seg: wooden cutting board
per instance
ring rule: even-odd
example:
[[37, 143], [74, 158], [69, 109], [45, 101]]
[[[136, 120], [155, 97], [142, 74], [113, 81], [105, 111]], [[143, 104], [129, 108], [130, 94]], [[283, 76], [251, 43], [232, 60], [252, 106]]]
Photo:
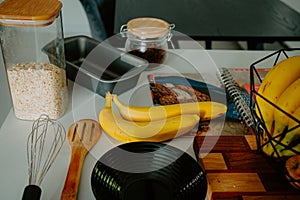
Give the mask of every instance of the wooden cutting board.
[[243, 136], [196, 136], [194, 142], [194, 151], [198, 158], [199, 163], [206, 171], [209, 186], [208, 187], [208, 197], [212, 200], [291, 200], [300, 199], [300, 190], [294, 189], [285, 178], [283, 174], [276, 170], [276, 164], [257, 150], [256, 140], [254, 135], [247, 135]]

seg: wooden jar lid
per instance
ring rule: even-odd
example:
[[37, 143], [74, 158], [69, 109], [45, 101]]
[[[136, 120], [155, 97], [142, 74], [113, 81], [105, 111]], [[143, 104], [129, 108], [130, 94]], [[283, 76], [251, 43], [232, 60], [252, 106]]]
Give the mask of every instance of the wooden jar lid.
[[62, 3], [57, 0], [4, 0], [0, 5], [0, 23], [6, 26], [8, 25], [13, 26], [39, 25], [43, 26], [52, 23], [58, 14], [62, 7]]
[[160, 19], [154, 18], [137, 18], [130, 20], [127, 24], [127, 31], [139, 37], [144, 38], [153, 38], [160, 37], [168, 33], [169, 32], [170, 24], [165, 21]]

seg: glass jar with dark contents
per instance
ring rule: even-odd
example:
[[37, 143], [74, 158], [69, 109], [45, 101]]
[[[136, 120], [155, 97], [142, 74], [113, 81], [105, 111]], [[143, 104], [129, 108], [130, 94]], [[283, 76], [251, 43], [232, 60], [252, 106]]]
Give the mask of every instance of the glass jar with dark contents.
[[153, 67], [158, 65], [151, 65], [154, 64], [162, 64], [165, 59], [167, 54], [166, 50], [168, 49], [168, 42], [171, 38], [171, 31], [174, 27], [174, 25], [170, 24], [163, 20], [155, 18], [136, 18], [131, 20], [125, 25], [121, 26], [121, 33], [125, 35], [126, 33], [127, 39], [125, 45], [125, 50], [129, 53], [135, 55], [144, 59], [150, 63], [149, 67]]

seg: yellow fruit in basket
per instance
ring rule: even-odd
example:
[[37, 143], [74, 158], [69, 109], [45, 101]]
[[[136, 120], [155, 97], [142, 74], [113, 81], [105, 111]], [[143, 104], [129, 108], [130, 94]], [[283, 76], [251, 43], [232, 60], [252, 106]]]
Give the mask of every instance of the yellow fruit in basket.
[[[290, 149], [283, 147], [285, 146], [277, 147], [276, 147], [281, 155], [284, 156], [291, 156], [297, 153], [300, 154], [300, 124], [296, 121], [292, 119], [289, 119], [288, 127], [288, 131], [284, 136], [284, 137], [280, 142], [284, 145], [288, 146]], [[298, 107], [293, 114], [293, 118], [294, 117], [299, 120], [300, 120], [300, 107]]]
[[155, 121], [145, 122], [138, 122], [128, 121], [119, 116], [113, 111], [112, 106], [112, 95], [106, 95], [106, 103], [104, 108], [100, 112], [99, 116], [99, 120], [100, 124], [104, 131], [112, 137], [122, 142], [146, 141], [157, 142], [161, 142], [169, 140], [191, 131], [199, 122], [200, 119], [198, 115], [192, 114], [179, 115], [177, 116]]
[[[293, 115], [295, 111], [300, 105], [300, 78], [298, 78], [298, 79], [288, 86], [279, 98], [277, 102], [276, 101], [276, 105], [287, 113], [291, 115]], [[280, 134], [287, 130], [289, 122], [290, 117], [278, 109], [274, 109], [274, 130], [273, 137], [275, 137]]]
[[118, 109], [121, 115], [125, 119], [135, 121], [152, 121], [159, 120], [179, 115], [184, 114], [196, 114], [200, 116], [201, 120], [208, 120], [216, 118], [221, 116], [225, 114], [227, 110], [227, 106], [221, 103], [208, 101], [206, 102], [196, 102], [190, 103], [176, 104], [160, 106], [130, 106], [124, 103], [119, 99], [117, 95], [113, 95], [113, 101]]
[[[295, 154], [295, 151], [300, 152], [300, 146], [299, 142], [300, 136], [299, 128], [289, 131], [292, 128], [298, 125], [296, 121], [292, 120], [288, 115], [278, 109], [274, 109], [274, 132], [272, 136], [275, 140], [281, 142], [279, 143], [273, 142], [277, 151], [280, 156], [290, 156]], [[286, 112], [295, 117], [300, 119], [300, 111], [296, 111], [300, 106], [300, 96], [296, 94], [300, 94], [300, 78], [299, 78], [289, 86], [286, 89], [282, 94], [276, 103], [276, 105]], [[276, 157], [278, 155], [274, 154], [272, 155]], [[264, 151], [265, 153], [267, 148], [265, 148]], [[270, 148], [268, 152], [272, 151]], [[285, 144], [288, 148], [284, 146]], [[289, 149], [293, 149], [293, 151]]]
[[[296, 121], [292, 119], [289, 119], [288, 128], [289, 129], [291, 129], [297, 126], [298, 125], [300, 124]], [[295, 111], [293, 114], [293, 118], [294, 117], [300, 121], [300, 105]], [[291, 134], [292, 132], [296, 134], [296, 133], [300, 135], [300, 127], [297, 128], [290, 132]]]
[[[274, 148], [276, 144], [276, 143], [272, 141], [268, 138], [267, 137], [266, 132], [262, 133], [264, 134], [263, 141], [260, 142], [265, 145], [262, 146], [262, 150], [266, 155], [274, 157], [277, 157], [277, 154], [276, 156]], [[266, 141], [266, 145], [265, 143]], [[273, 146], [274, 144], [274, 147]]]
[[[261, 84], [258, 90], [258, 93], [271, 102], [276, 103], [280, 96], [285, 91], [288, 86], [300, 77], [300, 56], [294, 56], [286, 59], [278, 63], [269, 71], [264, 79]], [[258, 116], [265, 122], [267, 130], [273, 135], [272, 129], [273, 125], [274, 113], [274, 107], [262, 98], [257, 95], [256, 98], [256, 112]]]
[[262, 141], [263, 143], [267, 142], [266, 143], [262, 148], [263, 152], [267, 155], [273, 157], [287, 157], [292, 156], [296, 154], [300, 154], [300, 138], [299, 127], [296, 133], [294, 129], [293, 131], [287, 133], [283, 139], [275, 139], [279, 141], [277, 141], [269, 139]]

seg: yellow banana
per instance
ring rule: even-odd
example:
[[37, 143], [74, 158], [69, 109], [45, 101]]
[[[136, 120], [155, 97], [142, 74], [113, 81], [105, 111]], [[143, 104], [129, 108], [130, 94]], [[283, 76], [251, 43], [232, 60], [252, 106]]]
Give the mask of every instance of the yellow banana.
[[[300, 125], [298, 122], [290, 118], [288, 118], [288, 125], [286, 125], [284, 132], [280, 137], [276, 138], [276, 140], [280, 142], [280, 143], [275, 142], [274, 140], [273, 143], [275, 146], [275, 148], [280, 156], [291, 156], [295, 154], [296, 150], [299, 154], [300, 152], [300, 127], [296, 127]], [[276, 155], [273, 147], [272, 147], [270, 143], [269, 143], [263, 147], [263, 151], [268, 155], [272, 156], [277, 157], [277, 153]], [[292, 117], [293, 115], [296, 119], [300, 120], [300, 107], [299, 107], [293, 112]], [[264, 141], [265, 141], [269, 140], [266, 135], [265, 133], [264, 135]], [[288, 146], [290, 148], [291, 149], [285, 148]], [[293, 152], [289, 149], [295, 150]], [[275, 128], [276, 126], [277, 122], [276, 124], [275, 122]], [[281, 142], [284, 145], [280, 144]]]
[[[275, 148], [278, 153], [278, 154], [280, 157], [284, 157], [286, 156], [288, 157], [296, 154], [295, 152], [295, 151], [298, 152], [297, 154], [300, 154], [300, 143], [294, 144], [292, 145], [294, 146], [289, 145], [288, 144], [289, 148], [287, 148], [284, 146], [280, 144], [273, 142], [276, 145]], [[277, 157], [277, 155], [274, 150], [275, 149], [270, 147], [272, 146], [269, 146], [264, 149], [265, 154], [266, 153], [274, 157]], [[297, 136], [297, 140], [298, 142], [300, 138], [298, 134]], [[291, 138], [291, 140], [296, 140], [295, 138]]]
[[[300, 153], [300, 145], [299, 143], [294, 146], [288, 146], [291, 148], [289, 149], [282, 145], [281, 144], [274, 141], [269, 141], [269, 143], [262, 147], [263, 152], [269, 156], [276, 157], [280, 156], [281, 157], [286, 156], [290, 156], [295, 155], [295, 153], [294, 151]], [[278, 155], [275, 153], [275, 148], [278, 154]], [[270, 144], [273, 143], [274, 145], [274, 147]], [[299, 134], [298, 136], [298, 142], [299, 140]], [[292, 149], [295, 151], [290, 150], [291, 149]]]
[[213, 102], [197, 102], [180, 104], [176, 104], [161, 106], [144, 106], [146, 107], [138, 106], [130, 106], [124, 103], [119, 99], [117, 95], [113, 95], [113, 101], [118, 109], [122, 117], [125, 119], [133, 121], [152, 121], [159, 120], [179, 115], [184, 114], [196, 114], [200, 116], [201, 120], [207, 120], [219, 117], [225, 114], [227, 110], [227, 106], [221, 103]]
[[[296, 121], [292, 119], [289, 119], [288, 127], [288, 131], [285, 136], [282, 140], [281, 143], [288, 146], [296, 151], [298, 151], [300, 154], [300, 128], [299, 126], [300, 124]], [[295, 154], [294, 152], [287, 149], [283, 147], [283, 148], [279, 150], [283, 156], [290, 156]], [[298, 107], [293, 114], [293, 115], [296, 119], [300, 120], [300, 107]]]
[[[298, 125], [300, 124], [296, 121], [292, 119], [289, 119], [288, 128], [289, 130], [297, 126]], [[292, 116], [294, 116], [296, 119], [300, 120], [300, 107], [298, 107], [295, 111]], [[297, 128], [290, 132], [288, 133], [299, 134], [300, 134], [300, 127]]]
[[[287, 87], [278, 100], [276, 104], [277, 106], [286, 112], [292, 115], [295, 111], [300, 105], [300, 95], [299, 97], [300, 91], [300, 78], [299, 78]], [[284, 129], [286, 129], [288, 125], [289, 121], [290, 118], [284, 113], [277, 109], [274, 109], [274, 132], [273, 137], [283, 133]]]
[[[293, 152], [295, 151], [298, 152], [297, 154], [300, 154], [300, 144], [297, 145], [291, 148], [294, 150], [294, 151], [293, 151], [290, 150], [282, 146], [281, 145], [281, 149], [277, 150], [278, 151], [280, 156], [282, 157], [283, 156], [289, 157], [296, 154], [297, 153]], [[278, 147], [275, 148], [278, 149]]]
[[104, 108], [100, 112], [99, 117], [99, 121], [104, 131], [112, 137], [122, 142], [145, 141], [161, 142], [172, 139], [186, 133], [194, 128], [198, 123], [200, 119], [198, 115], [192, 114], [181, 115], [161, 120], [156, 121], [144, 122], [138, 122], [128, 121], [117, 115], [112, 109], [112, 95], [106, 95], [106, 103]]
[[[295, 153], [296, 151], [298, 155], [299, 153], [300, 155], [300, 143], [294, 144], [293, 146], [289, 145], [288, 144], [289, 148], [287, 148], [284, 146], [274, 141], [271, 141], [269, 143], [262, 147], [263, 152], [269, 156], [276, 157], [280, 156], [281, 157], [287, 157], [297, 154]], [[300, 135], [296, 135], [298, 136], [295, 138], [291, 138], [292, 141], [295, 140], [299, 141], [300, 139]], [[271, 142], [274, 144], [274, 148], [271, 144]], [[275, 152], [275, 148], [278, 153], [278, 155]]]
[[263, 145], [262, 150], [266, 155], [271, 156], [277, 157], [276, 153], [275, 155], [275, 151], [274, 149], [277, 144], [277, 142], [276, 141], [272, 141], [270, 137], [272, 136], [268, 136], [268, 135], [265, 130], [263, 133], [263, 135], [260, 139], [261, 144]]
[[[269, 143], [262, 147], [263, 152], [267, 155], [269, 156], [276, 157], [278, 156], [275, 154], [275, 152], [274, 148], [271, 144], [271, 140], [270, 143]], [[275, 146], [275, 142], [272, 141], [272, 142]]]
[[[300, 77], [300, 56], [294, 56], [286, 59], [280, 62], [273, 67], [268, 73], [262, 82], [259, 88], [258, 93], [273, 103], [276, 103], [280, 96], [285, 90], [288, 86]], [[274, 114], [274, 107], [263, 99], [257, 95], [256, 101], [260, 109], [256, 106], [256, 112], [259, 117], [263, 119], [266, 124], [268, 131], [272, 134], [272, 129]], [[260, 116], [259, 109], [261, 110], [261, 114]]]

